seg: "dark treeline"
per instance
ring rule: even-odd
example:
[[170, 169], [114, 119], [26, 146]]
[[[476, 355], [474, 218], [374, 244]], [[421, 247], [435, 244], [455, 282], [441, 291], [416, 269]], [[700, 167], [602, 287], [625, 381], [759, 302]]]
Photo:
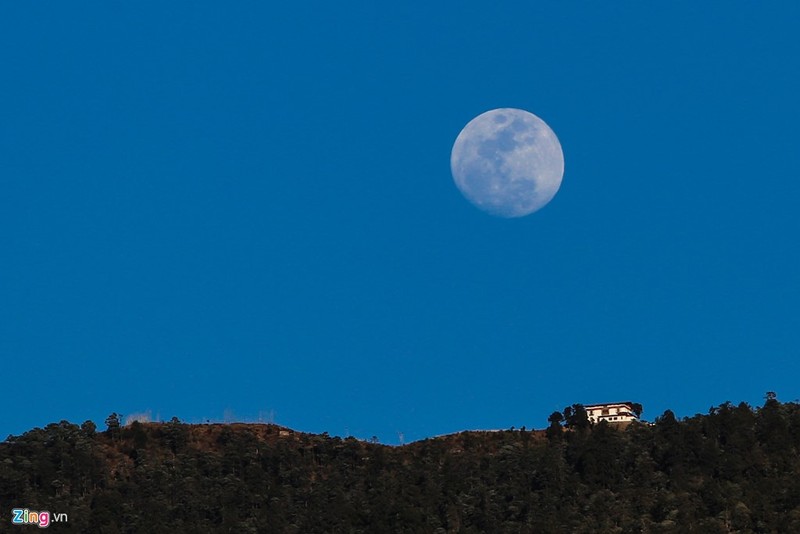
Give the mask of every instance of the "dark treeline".
[[118, 417], [110, 417], [102, 433], [89, 421], [80, 426], [62, 421], [0, 443], [0, 531], [11, 530], [8, 511], [15, 506], [69, 513], [68, 524], [51, 525], [58, 530], [99, 533], [222, 532], [370, 533], [391, 532], [496, 532], [657, 533], [800, 532], [800, 404], [779, 402], [771, 393], [762, 407], [726, 403], [705, 414], [679, 420], [668, 410], [651, 425], [637, 422], [625, 428], [589, 424], [578, 405], [550, 417], [550, 427], [543, 431], [466, 432], [395, 447], [357, 440], [298, 433], [271, 424], [189, 425], [178, 422], [119, 425]]

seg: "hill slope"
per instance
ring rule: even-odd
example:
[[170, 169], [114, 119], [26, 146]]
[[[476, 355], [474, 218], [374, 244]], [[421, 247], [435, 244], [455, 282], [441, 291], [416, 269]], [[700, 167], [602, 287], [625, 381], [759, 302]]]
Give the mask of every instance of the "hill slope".
[[55, 527], [78, 532], [570, 532], [800, 532], [800, 405], [770, 399], [760, 408], [726, 403], [704, 414], [679, 421], [668, 411], [652, 426], [637, 423], [621, 431], [604, 424], [562, 430], [556, 421], [547, 431], [468, 432], [420, 441], [401, 447], [296, 432], [273, 425], [235, 424], [230, 425], [138, 424], [97, 433], [90, 421], [79, 426], [64, 422], [31, 431], [0, 444], [0, 531], [9, 525], [8, 511], [15, 506], [69, 513], [69, 522]]

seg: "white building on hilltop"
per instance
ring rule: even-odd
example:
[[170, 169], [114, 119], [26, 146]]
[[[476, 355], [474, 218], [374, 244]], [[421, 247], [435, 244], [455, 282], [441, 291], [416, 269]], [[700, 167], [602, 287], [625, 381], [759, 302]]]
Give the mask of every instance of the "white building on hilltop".
[[602, 421], [606, 421], [610, 423], [625, 423], [639, 420], [639, 415], [636, 409], [641, 412], [641, 406], [629, 401], [624, 402], [584, 405], [588, 418], [591, 422], [596, 424]]

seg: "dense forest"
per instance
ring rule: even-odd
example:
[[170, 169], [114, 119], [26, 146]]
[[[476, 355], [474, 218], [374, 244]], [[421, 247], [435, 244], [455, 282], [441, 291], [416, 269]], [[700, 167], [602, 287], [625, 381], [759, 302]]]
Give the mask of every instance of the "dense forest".
[[16, 531], [7, 515], [14, 506], [68, 514], [68, 522], [51, 523], [56, 530], [99, 533], [221, 532], [354, 533], [407, 532], [432, 533], [465, 532], [673, 533], [800, 532], [800, 404], [780, 402], [770, 393], [762, 407], [724, 403], [708, 413], [679, 420], [668, 410], [651, 424], [637, 422], [624, 427], [590, 423], [580, 404], [551, 415], [546, 430], [515, 429], [492, 432], [465, 432], [395, 447], [361, 440], [300, 433], [274, 425], [248, 424], [187, 425], [177, 421], [121, 425], [117, 414], [109, 415], [105, 432], [88, 420], [80, 426], [64, 421], [8, 438], [0, 447], [0, 531]]

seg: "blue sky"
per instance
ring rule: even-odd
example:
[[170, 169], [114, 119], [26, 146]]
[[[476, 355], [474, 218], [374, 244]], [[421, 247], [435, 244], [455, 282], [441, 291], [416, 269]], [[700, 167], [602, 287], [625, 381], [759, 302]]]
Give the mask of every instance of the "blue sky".
[[[264, 416], [301, 431], [370, 437], [392, 444], [465, 429], [545, 426], [548, 414], [574, 402], [639, 401], [651, 420], [668, 408], [688, 416], [728, 400], [760, 404], [767, 389], [790, 401], [800, 396], [799, 229], [800, 7], [796, 2], [546, 3], [285, 3], [160, 2], [8, 3], [0, 7], [0, 295], [0, 436], [61, 420], [102, 422], [110, 412], [143, 412], [195, 422]], [[451, 182], [449, 152], [461, 128], [476, 115], [498, 106], [527, 109], [544, 119], [559, 136], [567, 164], [561, 189], [549, 205], [530, 216], [512, 220], [489, 217], [469, 204]]]

